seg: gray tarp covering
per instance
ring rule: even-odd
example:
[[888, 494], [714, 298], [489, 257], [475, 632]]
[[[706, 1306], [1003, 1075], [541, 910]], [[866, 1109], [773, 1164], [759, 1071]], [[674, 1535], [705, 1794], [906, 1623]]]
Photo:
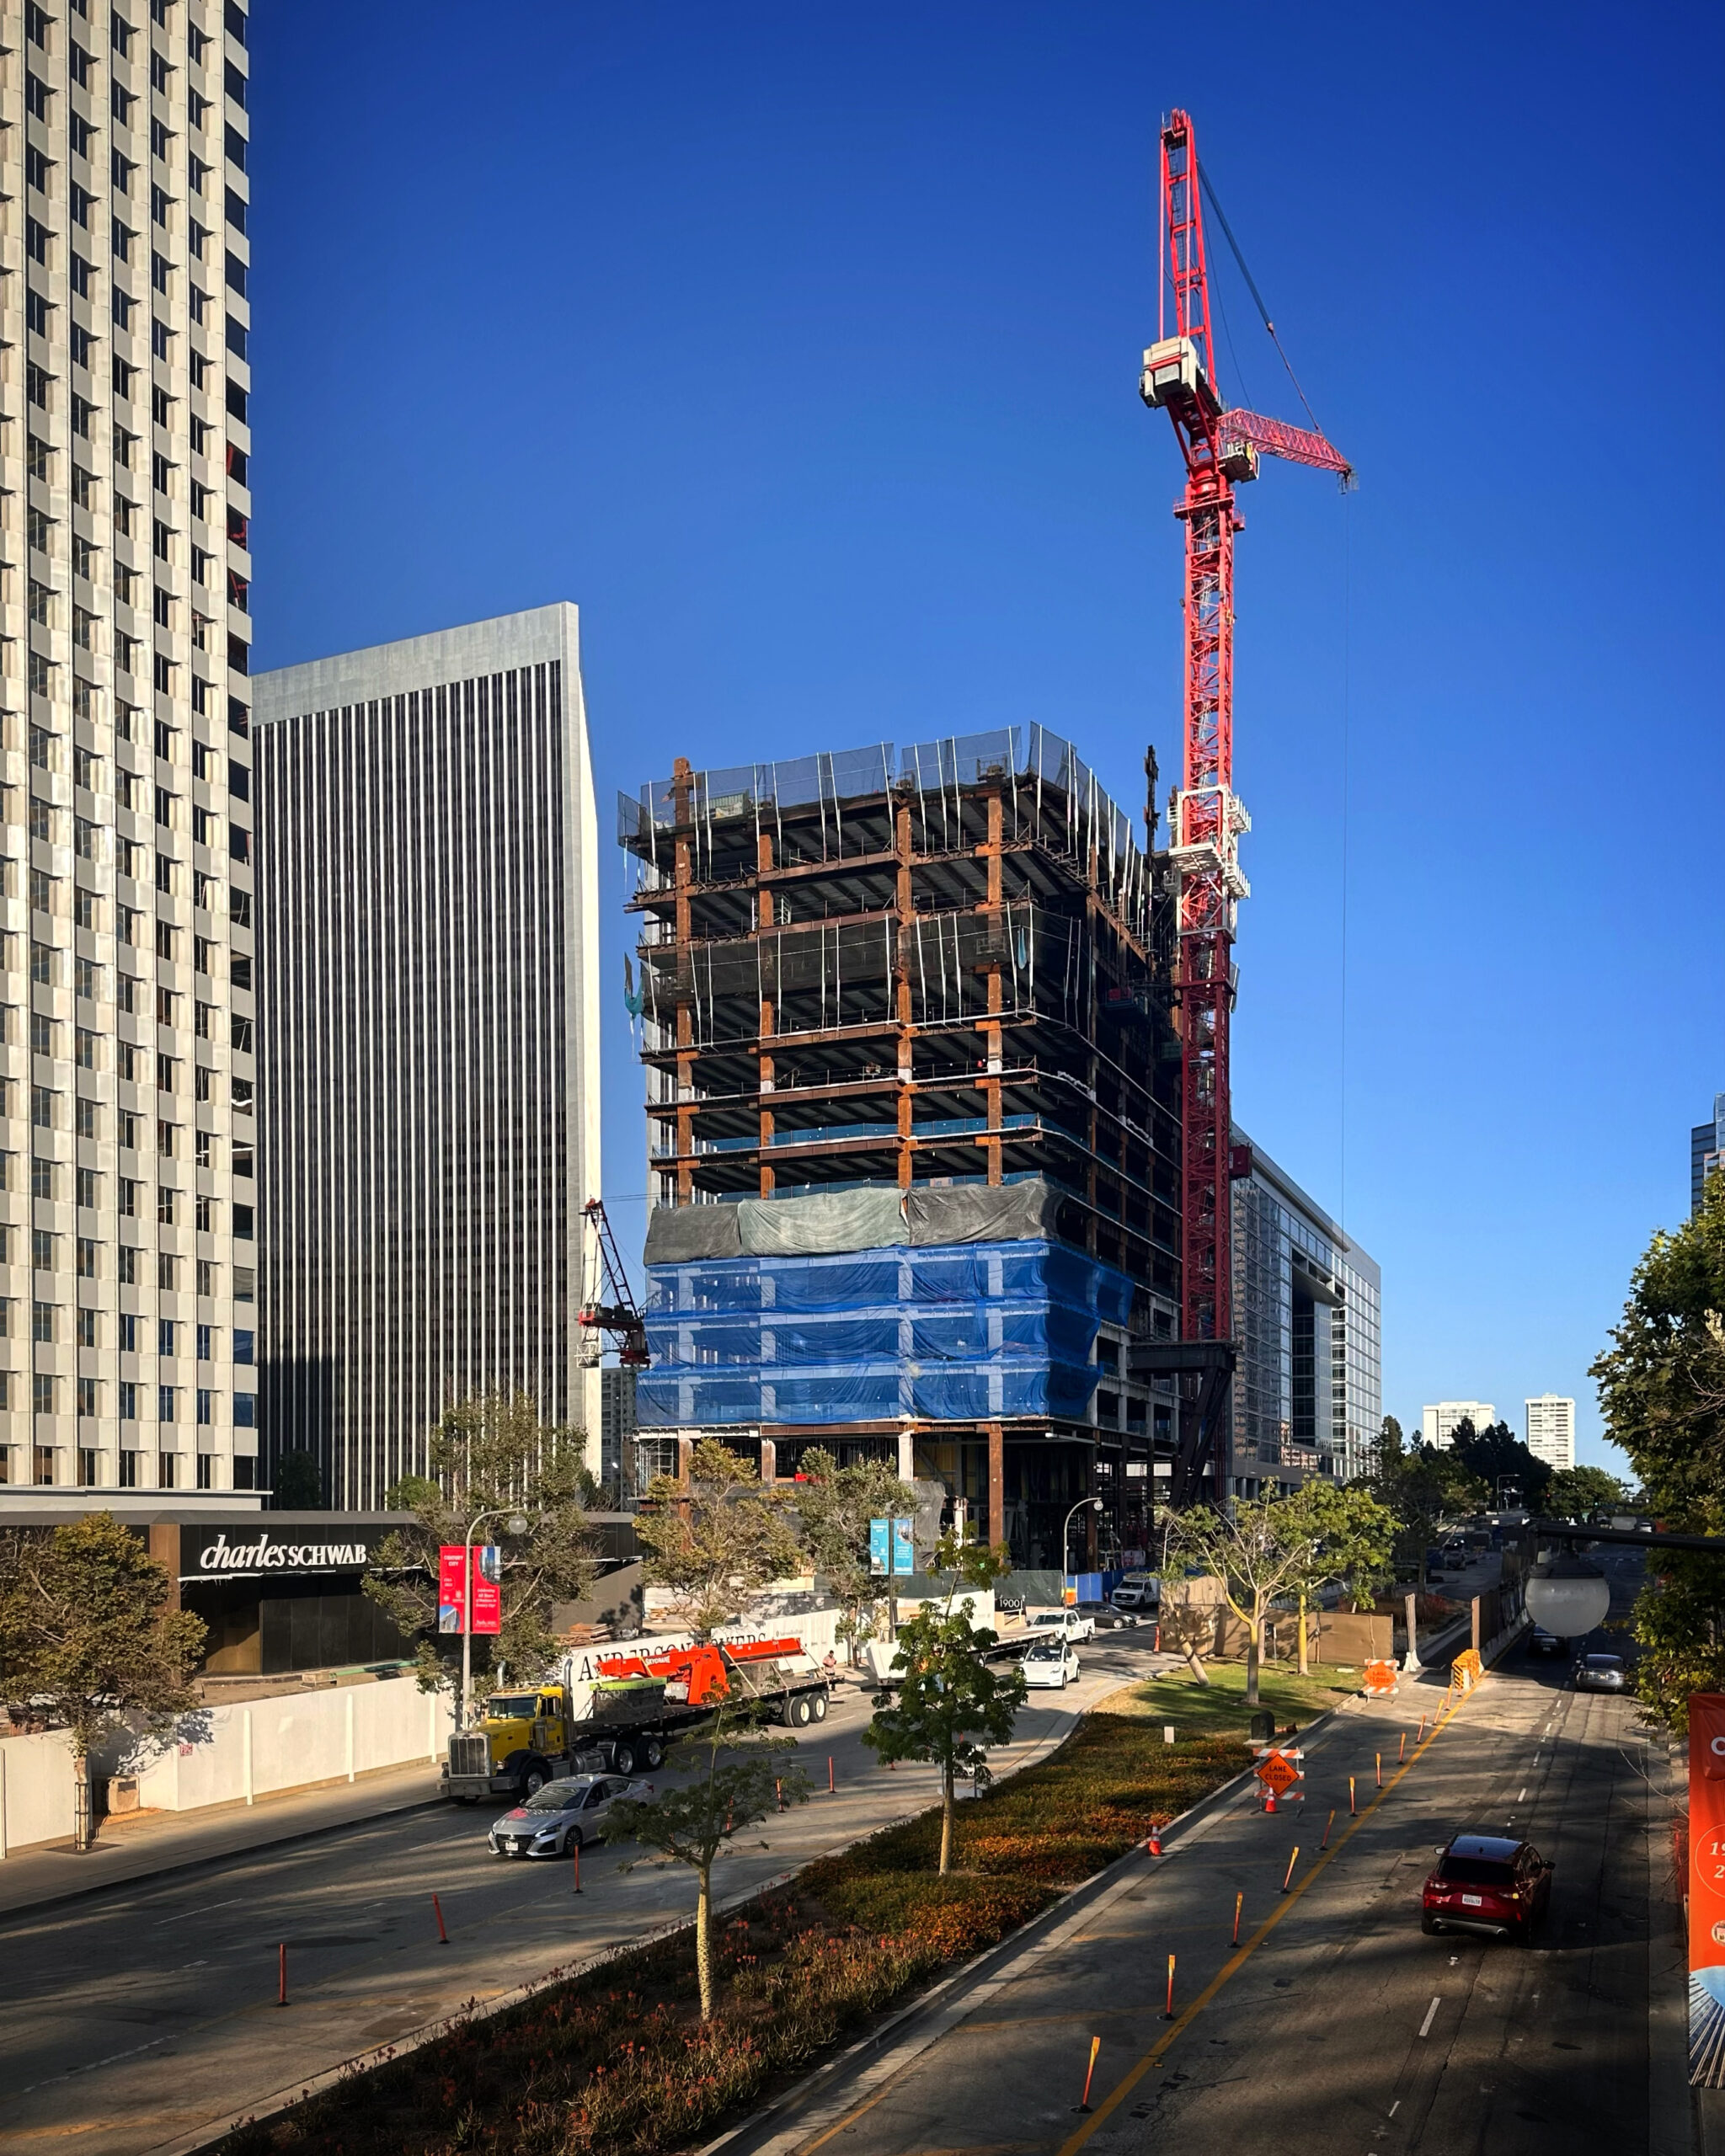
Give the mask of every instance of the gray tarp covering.
[[895, 1184], [789, 1198], [742, 1201], [734, 1209], [740, 1214], [743, 1251], [747, 1254], [774, 1257], [840, 1253], [906, 1243], [911, 1240], [901, 1208], [901, 1193]]
[[734, 1257], [744, 1252], [738, 1222], [739, 1206], [717, 1203], [676, 1208], [656, 1207], [649, 1212], [644, 1260], [648, 1265], [684, 1262], [703, 1258]]
[[911, 1243], [923, 1246], [1047, 1238], [1053, 1236], [1059, 1202], [1058, 1193], [1039, 1178], [994, 1187], [980, 1185], [962, 1185], [949, 1188], [919, 1187], [907, 1193]]

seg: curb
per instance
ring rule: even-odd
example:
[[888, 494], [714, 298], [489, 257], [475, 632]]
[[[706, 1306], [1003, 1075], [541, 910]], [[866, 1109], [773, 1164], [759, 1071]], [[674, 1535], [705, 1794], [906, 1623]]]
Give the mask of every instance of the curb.
[[360, 1817], [301, 1829], [222, 1852], [192, 1856], [125, 1876], [115, 1876], [0, 1909], [0, 1931], [18, 1919], [132, 1887], [146, 1888], [157, 1880], [174, 1877], [365, 1827], [377, 1821], [440, 1808], [445, 1801], [439, 1796], [389, 1806]]

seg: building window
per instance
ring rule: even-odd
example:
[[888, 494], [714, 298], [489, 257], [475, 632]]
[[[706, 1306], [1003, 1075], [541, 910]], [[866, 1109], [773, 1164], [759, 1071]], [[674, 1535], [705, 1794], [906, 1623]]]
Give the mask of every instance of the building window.
[[158, 1355], [171, 1359], [175, 1353], [175, 1324], [174, 1320], [164, 1319], [158, 1321]]
[[[213, 1327], [207, 1324], [199, 1323], [196, 1327], [196, 1358], [202, 1362], [208, 1362], [213, 1359]], [[207, 1261], [200, 1261], [200, 1294], [207, 1294], [209, 1290], [201, 1277]]]
[[118, 1278], [120, 1284], [137, 1285], [137, 1251], [136, 1246], [122, 1245], [119, 1251]]
[[119, 1319], [120, 1350], [124, 1353], [130, 1354], [136, 1353], [136, 1333], [137, 1318], [133, 1313], [121, 1313]]
[[253, 1428], [256, 1427], [256, 1403], [255, 1396], [245, 1393], [236, 1393], [233, 1398], [233, 1422], [236, 1428]]
[[172, 1290], [175, 1285], [175, 1260], [170, 1254], [158, 1252], [158, 1287], [165, 1290]]
[[139, 1453], [135, 1449], [122, 1449], [119, 1454], [119, 1486], [124, 1489], [132, 1489], [139, 1486], [138, 1476]]
[[172, 1424], [175, 1420], [175, 1407], [176, 1389], [171, 1385], [158, 1385], [158, 1421], [163, 1424]]
[[81, 1348], [93, 1349], [99, 1346], [99, 1313], [93, 1309], [80, 1308], [77, 1313], [77, 1343]]
[[200, 1453], [196, 1457], [196, 1487], [202, 1492], [214, 1488], [214, 1460], [211, 1454]]
[[236, 1328], [233, 1336], [233, 1359], [236, 1364], [248, 1367], [254, 1364], [255, 1358], [255, 1329]]
[[33, 1267], [35, 1270], [52, 1272], [55, 1268], [54, 1247], [56, 1238], [51, 1232], [38, 1229], [32, 1230]]
[[[55, 1411], [55, 1379], [51, 1374], [37, 1373], [33, 1376], [33, 1411], [39, 1416], [52, 1415]], [[44, 1478], [39, 1476], [38, 1480], [51, 1480], [51, 1476]]]
[[195, 1225], [198, 1232], [206, 1234], [214, 1232], [214, 1200], [208, 1196], [198, 1195], [195, 1205]]
[[52, 1305], [36, 1300], [33, 1305], [32, 1338], [37, 1343], [51, 1344], [55, 1338], [55, 1309]]
[[[51, 1486], [55, 1484], [54, 1449], [51, 1447], [38, 1445], [34, 1448], [34, 1481], [37, 1485]], [[40, 1404], [43, 1385], [46, 1384], [49, 1399], [51, 1404], [52, 1380], [36, 1380], [38, 1412], [51, 1412], [51, 1406], [45, 1409]]]
[[233, 1234], [236, 1240], [252, 1241], [254, 1235], [254, 1209], [252, 1206], [236, 1204], [233, 1209]]
[[94, 1419], [98, 1415], [97, 1381], [93, 1377], [80, 1376], [77, 1382], [77, 1415], [83, 1419]]
[[94, 1239], [80, 1236], [77, 1243], [77, 1275], [79, 1278], [92, 1279], [99, 1277], [99, 1246]]
[[93, 1488], [97, 1486], [99, 1480], [99, 1465], [98, 1451], [93, 1448], [80, 1447], [77, 1452], [79, 1482], [82, 1487]]
[[158, 1454], [158, 1487], [165, 1490], [171, 1490], [176, 1486], [177, 1456], [170, 1453], [163, 1452]]
[[196, 1418], [199, 1427], [207, 1427], [212, 1424], [214, 1417], [214, 1396], [211, 1390], [200, 1387], [196, 1393]]
[[138, 1413], [138, 1386], [135, 1382], [122, 1380], [120, 1385], [120, 1418], [123, 1421], [136, 1421]]

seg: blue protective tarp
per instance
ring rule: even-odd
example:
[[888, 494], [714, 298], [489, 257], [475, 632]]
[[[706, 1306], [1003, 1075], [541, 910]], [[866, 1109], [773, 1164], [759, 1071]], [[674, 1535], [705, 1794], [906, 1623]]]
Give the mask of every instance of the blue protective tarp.
[[1098, 1374], [1091, 1358], [1100, 1321], [1126, 1322], [1133, 1289], [1125, 1274], [1060, 1245], [1024, 1241], [898, 1247], [857, 1254], [708, 1258], [649, 1267], [647, 1324], [652, 1366], [641, 1374], [637, 1401], [644, 1427], [761, 1422], [824, 1425], [908, 1418], [956, 1422], [1044, 1417], [1085, 1418]]

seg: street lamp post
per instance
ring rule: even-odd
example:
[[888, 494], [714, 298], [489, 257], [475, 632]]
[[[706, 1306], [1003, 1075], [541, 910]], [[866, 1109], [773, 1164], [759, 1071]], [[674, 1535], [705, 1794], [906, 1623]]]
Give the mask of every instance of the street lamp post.
[[[504, 1516], [508, 1508], [489, 1508], [476, 1516], [467, 1528], [463, 1541], [462, 1663], [460, 1726], [466, 1728], [470, 1718], [473, 1586], [472, 1558], [477, 1528], [489, 1518]], [[520, 1512], [510, 1511], [507, 1524], [511, 1533], [519, 1535], [526, 1532], [529, 1522]]]
[[1099, 1496], [1080, 1500], [1070, 1509], [1063, 1526], [1062, 1550], [1063, 1577], [1066, 1576], [1066, 1563], [1069, 1552], [1069, 1540], [1071, 1520], [1081, 1512], [1089, 1508], [1100, 1516], [1104, 1508], [1103, 1499]]

